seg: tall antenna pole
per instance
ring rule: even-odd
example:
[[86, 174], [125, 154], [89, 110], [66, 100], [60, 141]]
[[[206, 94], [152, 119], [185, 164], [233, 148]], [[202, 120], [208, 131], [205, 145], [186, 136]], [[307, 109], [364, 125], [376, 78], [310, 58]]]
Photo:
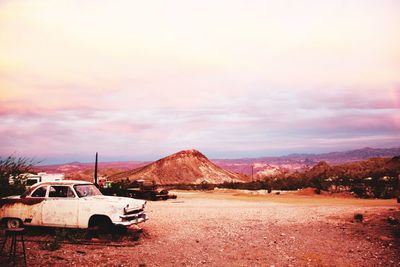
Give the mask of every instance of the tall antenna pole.
[[97, 175], [98, 165], [98, 152], [96, 152], [95, 163], [94, 178], [94, 183], [97, 188], [98, 186], [98, 179]]
[[397, 183], [398, 187], [396, 188], [398, 188], [397, 193], [397, 203], [400, 203], [400, 174], [398, 175], [398, 179]]

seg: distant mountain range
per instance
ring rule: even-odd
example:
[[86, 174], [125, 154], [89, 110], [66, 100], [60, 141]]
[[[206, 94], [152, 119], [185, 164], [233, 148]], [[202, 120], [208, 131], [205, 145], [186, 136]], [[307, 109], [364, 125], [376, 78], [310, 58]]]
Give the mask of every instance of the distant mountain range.
[[[105, 162], [99, 163], [99, 175], [108, 177], [113, 180], [122, 179], [143, 179], [154, 180], [159, 183], [197, 183], [204, 181], [216, 183], [226, 181], [234, 181], [232, 180], [245, 181], [251, 179], [252, 175], [265, 176], [294, 171], [304, 171], [308, 170], [319, 163], [320, 161], [324, 161], [330, 165], [336, 165], [358, 161], [366, 160], [370, 158], [381, 157], [392, 157], [400, 155], [400, 148], [367, 148], [360, 149], [342, 152], [334, 152], [319, 154], [294, 154], [276, 157], [245, 158], [239, 159], [219, 159], [209, 160], [197, 150], [184, 150], [154, 162], [135, 161], [121, 162]], [[36, 167], [34, 171], [59, 172], [65, 173], [67, 178], [74, 179], [92, 180], [93, 175], [94, 163], [84, 163], [74, 162], [72, 163]]]
[[365, 160], [376, 157], [392, 157], [400, 155], [400, 148], [373, 148], [367, 147], [365, 148], [341, 152], [334, 152], [319, 154], [292, 154], [284, 156], [234, 159], [217, 159], [212, 161], [223, 168], [249, 175], [253, 172], [255, 173], [267, 169], [273, 170], [277, 168], [289, 170], [297, 170], [301, 171], [312, 167], [321, 161], [324, 161], [331, 165], [337, 165], [352, 162]]

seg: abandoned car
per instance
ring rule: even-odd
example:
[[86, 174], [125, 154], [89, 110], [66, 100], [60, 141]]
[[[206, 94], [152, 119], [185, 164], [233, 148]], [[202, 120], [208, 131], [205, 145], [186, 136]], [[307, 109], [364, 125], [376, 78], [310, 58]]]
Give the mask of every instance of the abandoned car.
[[123, 196], [139, 199], [143, 199], [150, 200], [154, 201], [159, 200], [175, 199], [178, 197], [175, 195], [169, 194], [169, 191], [165, 189], [160, 190], [158, 189], [156, 184], [143, 180], [136, 180], [131, 183], [129, 188], [125, 189], [121, 194]]
[[146, 201], [129, 198], [108, 196], [104, 196], [93, 183], [83, 181], [63, 180], [64, 181], [44, 182], [36, 184], [20, 196], [5, 197], [0, 199], [0, 217], [2, 222], [6, 222], [7, 228], [17, 228], [23, 225], [56, 227], [71, 228], [84, 228], [109, 227], [114, 225], [127, 227], [133, 224], [137, 224], [146, 221], [147, 217], [144, 211]]

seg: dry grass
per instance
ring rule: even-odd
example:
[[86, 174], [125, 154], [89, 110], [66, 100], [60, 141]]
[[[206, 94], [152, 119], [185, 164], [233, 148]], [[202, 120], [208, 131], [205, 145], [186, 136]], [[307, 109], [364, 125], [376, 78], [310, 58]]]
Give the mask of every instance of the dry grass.
[[253, 193], [245, 190], [239, 190], [228, 189], [224, 190], [202, 191], [191, 191], [177, 190], [171, 193], [180, 195], [180, 198], [189, 199], [199, 198], [210, 199], [239, 200], [255, 202], [263, 201], [277, 203], [299, 205], [352, 205], [364, 207], [397, 207], [398, 205], [396, 199], [363, 199], [352, 197], [343, 197], [340, 195], [331, 194], [333, 195], [304, 195], [299, 192], [301, 191], [291, 191], [282, 193], [278, 195], [273, 192], [269, 194], [262, 193], [258, 195], [255, 190]]

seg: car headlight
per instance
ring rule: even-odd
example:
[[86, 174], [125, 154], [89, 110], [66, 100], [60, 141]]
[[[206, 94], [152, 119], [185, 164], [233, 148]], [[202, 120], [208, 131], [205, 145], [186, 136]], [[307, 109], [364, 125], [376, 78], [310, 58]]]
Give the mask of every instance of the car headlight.
[[126, 207], [123, 208], [124, 214], [125, 214], [129, 212], [129, 204], [127, 204]]

